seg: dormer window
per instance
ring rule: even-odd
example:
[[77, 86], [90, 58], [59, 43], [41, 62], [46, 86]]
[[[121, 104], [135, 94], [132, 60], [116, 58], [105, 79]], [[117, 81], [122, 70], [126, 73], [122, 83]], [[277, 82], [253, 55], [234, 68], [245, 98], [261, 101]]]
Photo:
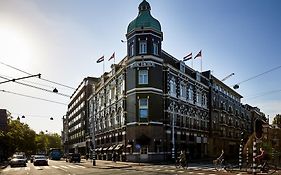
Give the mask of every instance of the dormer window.
[[141, 41], [140, 40], [139, 47], [139, 54], [146, 54], [147, 52], [147, 41], [143, 41], [145, 40]]

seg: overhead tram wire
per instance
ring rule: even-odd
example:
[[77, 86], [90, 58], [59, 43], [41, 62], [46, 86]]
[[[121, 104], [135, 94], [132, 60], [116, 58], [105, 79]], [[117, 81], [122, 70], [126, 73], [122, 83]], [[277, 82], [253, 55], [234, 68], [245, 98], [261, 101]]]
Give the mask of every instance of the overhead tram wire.
[[[21, 80], [22, 82], [29, 83], [37, 85], [46, 87], [51, 88], [53, 88], [54, 90], [55, 87], [44, 84], [39, 83], [31, 81], [25, 80]], [[11, 79], [15, 79], [13, 77], [5, 75], [0, 75], [0, 76]]]
[[280, 68], [281, 68], [281, 65], [280, 65], [276, 67], [264, 72], [257, 75], [249, 78], [238, 83], [234, 85], [233, 86], [234, 89], [238, 89], [240, 84], [248, 81], [263, 75], [267, 73], [271, 72]]
[[[50, 90], [43, 88], [32, 85], [29, 84], [16, 81], [12, 81], [15, 83], [16, 83], [30, 87], [41, 90], [52, 93], [55, 93], [51, 90]], [[60, 96], [70, 97], [70, 95], [68, 95], [61, 93], [56, 92], [55, 94], [62, 95]], [[11, 80], [2, 76], [0, 76], [0, 78], [6, 79], [7, 80]]]
[[12, 94], [21, 96], [30, 98], [40, 100], [54, 103], [58, 104], [65, 105], [67, 106], [68, 104], [55, 101], [42, 98], [32, 96], [23, 94], [10, 91], [4, 90], [0, 90], [0, 92], [2, 92]]
[[[64, 87], [74, 90], [76, 90], [76, 88], [71, 87], [67, 85], [62, 84], [57, 82], [52, 81], [41, 77], [40, 79], [45, 81], [51, 83]], [[26, 74], [29, 75], [33, 75], [25, 71], [15, 67], [7, 64], [0, 61], [0, 64], [4, 65], [11, 68]]]
[[13, 113], [13, 112], [10, 114], [18, 116], [23, 116], [20, 118], [28, 118], [26, 117], [30, 118], [28, 117], [41, 118], [49, 118], [51, 121], [52, 119], [51, 118], [54, 118], [49, 116], [35, 115], [23, 114], [17, 113]]
[[274, 90], [270, 91], [257, 94], [249, 97], [248, 97], [243, 98], [248, 100], [251, 99], [255, 99], [256, 98], [265, 96], [270, 94], [277, 93], [281, 92], [281, 89], [277, 90]]

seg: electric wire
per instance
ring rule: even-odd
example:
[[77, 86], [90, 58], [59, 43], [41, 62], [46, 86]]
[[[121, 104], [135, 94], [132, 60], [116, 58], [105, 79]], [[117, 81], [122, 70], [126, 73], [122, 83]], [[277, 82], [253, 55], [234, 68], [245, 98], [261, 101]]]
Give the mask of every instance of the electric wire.
[[58, 101], [49, 100], [44, 98], [36, 97], [28, 95], [23, 94], [10, 91], [4, 90], [0, 90], [0, 92], [2, 92], [12, 94], [21, 96], [30, 98], [40, 100], [54, 103], [64, 105], [68, 105], [66, 103], [56, 102]]
[[[32, 85], [29, 84], [16, 81], [13, 82], [16, 83], [26, 86], [37, 89], [52, 93], [54, 93], [62, 96], [69, 97], [71, 96], [69, 95], [67, 95], [62, 93], [56, 92], [56, 93], [51, 90], [50, 90], [43, 88]], [[11, 80], [2, 76], [0, 76], [0, 78], [6, 79], [7, 80]]]
[[260, 97], [261, 97], [272, 94], [281, 92], [281, 89], [277, 90], [275, 90], [261, 93], [248, 97], [243, 98], [249, 100], [250, 99], [254, 99]]
[[281, 68], [281, 65], [280, 65], [276, 67], [264, 72], [249, 78], [238, 83], [235, 85], [240, 85], [240, 84], [248, 81], [263, 75], [278, 69]]
[[[70, 89], [75, 90], [76, 88], [71, 87], [67, 85], [66, 85], [56, 82], [46, 79], [45, 79], [41, 77], [40, 79], [41, 79], [48, 82], [58, 85], [65, 87]], [[0, 65], [1, 64], [16, 70], [29, 75], [33, 75], [25, 71], [15, 67], [7, 64], [0, 61]]]
[[[44, 84], [39, 83], [31, 81], [25, 80], [19, 80], [26, 83], [29, 83], [41, 86], [45, 87], [52, 88], [54, 89], [55, 87]], [[11, 79], [15, 79], [15, 78], [10, 76], [4, 75], [0, 75], [2, 77], [8, 78]]]
[[34, 117], [38, 118], [36, 117], [41, 118], [50, 118], [50, 116], [34, 115], [25, 114], [15, 113], [12, 112], [13, 115], [20, 116], [30, 117]]

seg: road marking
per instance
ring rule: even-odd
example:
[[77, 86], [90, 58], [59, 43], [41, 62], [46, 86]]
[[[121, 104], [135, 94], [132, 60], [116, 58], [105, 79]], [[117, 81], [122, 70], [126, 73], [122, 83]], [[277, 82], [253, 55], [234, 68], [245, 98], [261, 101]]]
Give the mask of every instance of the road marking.
[[29, 171], [30, 169], [30, 167], [25, 167], [25, 170]]
[[86, 168], [86, 167], [79, 165], [75, 165], [76, 167], [81, 168]]
[[45, 169], [50, 169], [50, 167], [48, 166], [44, 166]]
[[67, 169], [70, 168], [62, 165], [61, 165], [60, 167]]
[[69, 167], [77, 169], [76, 168], [78, 167], [71, 165], [67, 165]]
[[180, 173], [184, 173], [186, 171], [181, 171], [183, 170], [179, 171], [176, 172]]
[[58, 169], [60, 167], [54, 166], [51, 167]]
[[204, 175], [206, 173], [196, 173], [200, 175]]

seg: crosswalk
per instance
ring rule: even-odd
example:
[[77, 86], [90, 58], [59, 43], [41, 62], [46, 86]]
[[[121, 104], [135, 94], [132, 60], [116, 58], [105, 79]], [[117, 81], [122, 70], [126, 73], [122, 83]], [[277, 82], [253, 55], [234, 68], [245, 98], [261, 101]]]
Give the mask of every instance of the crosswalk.
[[216, 175], [217, 170], [215, 170], [215, 168], [208, 166], [203, 167], [201, 166], [193, 166], [186, 168], [188, 169], [178, 168], [174, 167], [176, 166], [158, 165], [153, 165], [151, 166], [147, 166], [141, 167], [142, 170], [153, 171], [163, 171], [169, 173], [186, 174], [186, 173], [190, 174], [205, 175]]
[[30, 171], [32, 167], [33, 168], [37, 170], [42, 170], [46, 169], [44, 170], [57, 169], [71, 169], [69, 168], [75, 169], [79, 169], [83, 168], [82, 169], [86, 168], [86, 167], [79, 165], [56, 165], [58, 166], [52, 165], [48, 165], [50, 166], [34, 166], [22, 167], [18, 167], [14, 168], [8, 167], [3, 170], [3, 172], [12, 171], [22, 171], [20, 170]]

